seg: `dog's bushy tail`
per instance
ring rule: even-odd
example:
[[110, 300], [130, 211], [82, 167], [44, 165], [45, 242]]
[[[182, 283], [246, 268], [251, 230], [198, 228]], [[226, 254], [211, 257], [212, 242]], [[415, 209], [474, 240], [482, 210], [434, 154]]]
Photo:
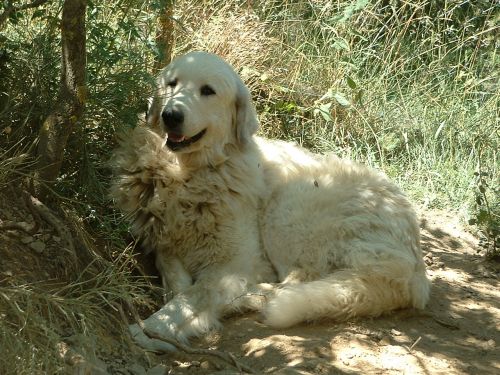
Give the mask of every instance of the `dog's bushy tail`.
[[277, 290], [264, 309], [265, 322], [274, 327], [287, 327], [305, 321], [309, 321], [324, 318], [332, 318], [336, 320], [344, 320], [357, 316], [377, 316], [385, 312], [400, 308], [409, 307], [423, 308], [429, 299], [430, 285], [425, 273], [425, 266], [419, 264], [411, 267], [400, 263], [388, 263], [375, 265], [369, 268], [340, 270], [320, 280], [289, 285], [285, 285]]

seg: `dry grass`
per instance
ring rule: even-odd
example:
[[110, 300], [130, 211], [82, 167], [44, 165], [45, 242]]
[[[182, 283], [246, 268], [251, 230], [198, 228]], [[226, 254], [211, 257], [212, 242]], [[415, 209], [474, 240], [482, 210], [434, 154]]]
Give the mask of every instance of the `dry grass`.
[[[492, 187], [484, 190], [494, 219], [498, 223], [498, 192], [494, 187], [499, 178], [499, 112], [500, 102], [498, 41], [500, 9], [491, 1], [435, 0], [387, 1], [383, 0], [235, 1], [210, 0], [199, 2], [177, 1], [175, 54], [198, 48], [217, 53], [234, 65], [252, 89], [261, 120], [261, 133], [270, 137], [294, 140], [317, 152], [333, 152], [362, 161], [384, 170], [405, 188], [418, 206], [443, 207], [469, 217], [477, 215], [474, 172], [481, 171]], [[107, 170], [102, 161], [108, 159], [115, 133], [120, 126], [133, 126], [139, 108], [149, 95], [146, 87], [154, 81], [147, 74], [153, 64], [154, 16], [150, 2], [133, 2], [122, 8], [123, 2], [112, 2], [113, 6], [93, 4], [89, 16], [89, 76], [90, 98], [77, 143], [69, 147], [64, 174], [55, 188], [61, 196], [71, 197], [65, 204], [74, 210], [73, 233], [86, 226], [94, 228], [91, 237], [84, 230], [78, 235], [83, 246], [91, 250], [98, 235], [114, 261], [104, 260], [97, 249], [85, 252], [86, 262], [95, 262], [69, 279], [41, 283], [25, 280], [22, 274], [0, 275], [0, 372], [7, 374], [55, 373], [66, 371], [60, 348], [66, 344], [79, 346], [91, 353], [111, 343], [111, 334], [124, 339], [124, 320], [116, 307], [129, 301], [148, 306], [147, 280], [133, 276], [135, 264], [130, 250], [120, 240], [125, 231], [106, 197]], [[32, 146], [37, 123], [51, 107], [58, 74], [57, 8], [49, 8], [51, 17], [25, 18], [7, 28], [6, 48], [12, 61], [2, 89], [9, 90], [10, 100], [0, 112], [1, 141], [24, 137], [18, 146], [0, 146], [0, 188], [12, 180], [13, 172], [22, 177], [19, 167], [27, 160], [22, 154]]]
[[[0, 283], [0, 345], [2, 349], [0, 368], [3, 374], [51, 374], [72, 372], [68, 366], [75, 364], [67, 354], [68, 346], [79, 353], [84, 359], [91, 360], [106, 353], [116, 353], [123, 350], [128, 339], [124, 334], [126, 330], [126, 323], [122, 307], [133, 302], [143, 306], [151, 304], [145, 292], [152, 287], [145, 279], [132, 275], [135, 264], [131, 248], [128, 247], [115, 257], [113, 262], [98, 260], [65, 279], [60, 278], [44, 281], [27, 281], [27, 279], [43, 279], [43, 273], [38, 275], [21, 272], [3, 271]], [[51, 268], [50, 259], [33, 260], [46, 272]], [[9, 250], [1, 247], [0, 251], [5, 255]], [[66, 264], [72, 260], [68, 259], [59, 263]], [[26, 247], [22, 251], [30, 251]]]

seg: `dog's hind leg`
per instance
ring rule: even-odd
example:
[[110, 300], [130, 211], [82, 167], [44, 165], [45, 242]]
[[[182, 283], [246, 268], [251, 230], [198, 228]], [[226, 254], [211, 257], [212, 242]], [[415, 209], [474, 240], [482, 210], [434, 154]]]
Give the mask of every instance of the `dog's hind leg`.
[[423, 269], [407, 263], [390, 261], [358, 269], [346, 269], [337, 271], [320, 280], [294, 284], [284, 285], [281, 289], [276, 289], [274, 295], [263, 309], [265, 323], [277, 328], [290, 326], [305, 321], [309, 321], [324, 318], [331, 318], [337, 320], [344, 320], [357, 316], [376, 316], [395, 309], [413, 306], [417, 308], [423, 308], [428, 300], [430, 286]]

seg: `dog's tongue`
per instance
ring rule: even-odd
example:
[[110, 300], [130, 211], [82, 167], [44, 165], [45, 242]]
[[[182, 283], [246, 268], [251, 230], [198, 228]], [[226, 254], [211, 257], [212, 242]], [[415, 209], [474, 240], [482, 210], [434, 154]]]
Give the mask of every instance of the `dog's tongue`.
[[179, 134], [173, 133], [168, 133], [168, 139], [174, 142], [181, 142], [185, 140], [187, 138], [184, 136]]

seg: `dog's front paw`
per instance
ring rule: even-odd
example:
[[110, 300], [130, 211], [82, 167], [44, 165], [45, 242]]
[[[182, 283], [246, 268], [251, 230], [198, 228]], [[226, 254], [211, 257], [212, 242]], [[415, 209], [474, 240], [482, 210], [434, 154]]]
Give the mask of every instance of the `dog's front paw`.
[[[156, 352], [173, 352], [177, 350], [176, 347], [166, 342], [159, 339], [149, 337], [138, 324], [133, 324], [129, 326], [129, 331], [134, 341], [141, 347], [146, 350]], [[165, 337], [166, 335], [153, 331], [157, 336], [161, 337]], [[145, 323], [145, 330], [148, 331], [149, 329]]]
[[[159, 310], [143, 321], [144, 327], [144, 331], [136, 324], [130, 326], [130, 331], [134, 339], [139, 345], [148, 350], [159, 351], [171, 351], [176, 349], [174, 347], [176, 342], [187, 345], [190, 337], [198, 337], [219, 326], [215, 309], [207, 309], [203, 310], [195, 308], [203, 299], [202, 297], [178, 295]], [[162, 338], [174, 343], [172, 345], [161, 340]], [[152, 334], [153, 337], [147, 337]]]

